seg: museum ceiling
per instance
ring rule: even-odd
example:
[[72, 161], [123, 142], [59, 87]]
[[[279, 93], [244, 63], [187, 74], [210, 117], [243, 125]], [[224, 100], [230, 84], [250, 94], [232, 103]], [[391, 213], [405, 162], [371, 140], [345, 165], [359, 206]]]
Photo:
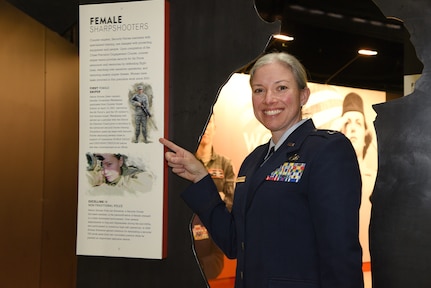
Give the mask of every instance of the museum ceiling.
[[[358, 86], [364, 87], [363, 83], [369, 83], [370, 88], [391, 91], [397, 93], [402, 91], [402, 75], [407, 74], [413, 74], [421, 70], [420, 64], [415, 61], [410, 61], [406, 64], [404, 60], [406, 51], [411, 54], [414, 49], [404, 44], [408, 38], [408, 34], [400, 21], [392, 19], [386, 19], [372, 0], [326, 0], [256, 0], [256, 6], [262, 18], [268, 21], [278, 19], [282, 21], [281, 30], [294, 36], [295, 40], [286, 45], [286, 50], [295, 55], [312, 71], [310, 76], [312, 81], [325, 83], [328, 79], [355, 56], [358, 49], [368, 47], [379, 51], [378, 57], [367, 59], [360, 57], [347, 67], [334, 78], [330, 84]], [[76, 43], [78, 12], [79, 0], [7, 0], [7, 1], [60, 35]], [[92, 3], [96, 1], [85, 1], [85, 3]]]

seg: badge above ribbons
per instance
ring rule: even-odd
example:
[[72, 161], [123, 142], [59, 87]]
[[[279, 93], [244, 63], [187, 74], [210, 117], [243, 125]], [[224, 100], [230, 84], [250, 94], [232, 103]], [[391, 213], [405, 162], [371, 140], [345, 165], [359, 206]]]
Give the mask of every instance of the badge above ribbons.
[[285, 163], [275, 170], [271, 172], [271, 174], [266, 177], [265, 180], [270, 181], [277, 181], [284, 182], [297, 183], [299, 182], [301, 178], [306, 165], [305, 163], [285, 162]]

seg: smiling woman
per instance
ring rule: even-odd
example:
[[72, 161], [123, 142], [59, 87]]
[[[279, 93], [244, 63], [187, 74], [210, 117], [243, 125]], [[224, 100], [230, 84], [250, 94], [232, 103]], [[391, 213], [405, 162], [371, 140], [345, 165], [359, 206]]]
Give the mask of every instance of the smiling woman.
[[[182, 198], [199, 217], [216, 243], [221, 248], [228, 258], [237, 259], [235, 287], [263, 287], [268, 283], [285, 287], [306, 283], [312, 287], [363, 287], [362, 254], [359, 239], [358, 213], [360, 204], [361, 182], [359, 167], [354, 150], [350, 142], [342, 133], [316, 129], [311, 119], [302, 120], [301, 113], [302, 106], [306, 103], [310, 92], [306, 84], [305, 69], [295, 57], [286, 53], [269, 53], [258, 59], [251, 70], [250, 84], [252, 88], [252, 100], [255, 117], [270, 131], [272, 136], [269, 142], [259, 146], [246, 157], [239, 170], [234, 195], [232, 211], [227, 210], [212, 179], [202, 164], [189, 152], [165, 139], [159, 141], [171, 150], [165, 156], [168, 163], [174, 173], [194, 183], [182, 193]], [[275, 151], [267, 157], [270, 148]]]
[[307, 78], [305, 70], [297, 59], [285, 53], [271, 53], [260, 58], [255, 64], [250, 72], [250, 81], [252, 92], [252, 96], [253, 110], [256, 117], [267, 129], [271, 131], [273, 143], [276, 144], [285, 132], [294, 125], [302, 120], [302, 107], [307, 101], [310, 94], [310, 89], [306, 86]]
[[[371, 204], [369, 198], [372, 192], [377, 170], [377, 143], [372, 123], [376, 115], [372, 107], [373, 104], [385, 102], [386, 98], [386, 92], [314, 83], [308, 83], [311, 92], [308, 102], [302, 107], [303, 118], [312, 118], [317, 128], [341, 130], [341, 117], [343, 112], [362, 109], [368, 130], [369, 140], [365, 156], [358, 158], [362, 179], [362, 198], [360, 212], [360, 241], [363, 251], [364, 272], [369, 270], [370, 256], [368, 246], [368, 227], [370, 219]], [[217, 119], [218, 132], [214, 140], [216, 149], [225, 155], [231, 157], [235, 167], [239, 167], [244, 158], [256, 147], [267, 142], [270, 137], [265, 129], [253, 116], [253, 110], [250, 104], [250, 96], [252, 92], [249, 86], [249, 76], [245, 74], [233, 74], [227, 83], [221, 90], [214, 108], [215, 113], [221, 115]], [[219, 282], [223, 282], [226, 277], [235, 275], [235, 270], [226, 266]], [[343, 110], [343, 97], [350, 94], [361, 95], [363, 106], [349, 96], [344, 102]], [[218, 281], [212, 281], [216, 286]], [[354, 131], [360, 132], [356, 128]]]

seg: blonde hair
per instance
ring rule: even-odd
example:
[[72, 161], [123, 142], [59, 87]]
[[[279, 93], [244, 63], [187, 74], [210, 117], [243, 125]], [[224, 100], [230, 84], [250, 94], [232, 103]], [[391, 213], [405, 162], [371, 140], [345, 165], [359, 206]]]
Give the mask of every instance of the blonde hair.
[[269, 53], [264, 55], [257, 60], [253, 66], [250, 71], [250, 85], [252, 81], [255, 73], [257, 69], [265, 65], [278, 62], [290, 69], [292, 72], [300, 89], [303, 89], [307, 87], [307, 73], [304, 66], [300, 62], [296, 57], [292, 55], [285, 52], [275, 52]]

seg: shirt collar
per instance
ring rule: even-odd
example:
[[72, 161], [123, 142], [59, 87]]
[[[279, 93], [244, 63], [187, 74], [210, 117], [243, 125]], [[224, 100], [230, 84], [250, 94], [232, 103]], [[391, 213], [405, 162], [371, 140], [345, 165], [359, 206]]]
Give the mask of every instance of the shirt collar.
[[292, 126], [284, 133], [280, 139], [277, 144], [274, 143], [272, 137], [269, 144], [268, 151], [274, 146], [275, 146], [274, 151], [276, 151], [291, 134], [292, 133], [300, 126], [309, 119], [307, 118], [308, 119], [303, 119]]

